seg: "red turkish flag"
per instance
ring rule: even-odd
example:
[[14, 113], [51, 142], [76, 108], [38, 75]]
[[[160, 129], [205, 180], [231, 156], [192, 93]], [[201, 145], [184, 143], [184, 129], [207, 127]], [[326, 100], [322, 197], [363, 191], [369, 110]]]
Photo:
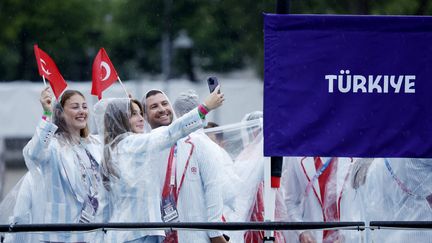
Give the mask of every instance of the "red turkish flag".
[[92, 86], [91, 95], [97, 95], [100, 100], [102, 97], [102, 92], [114, 83], [118, 79], [118, 75], [104, 48], [101, 48], [94, 59], [92, 73]]
[[58, 99], [67, 86], [66, 82], [62, 76], [55, 63], [48, 54], [43, 51], [35, 44], [34, 47], [34, 51], [38, 67], [39, 74], [49, 80], [50, 85], [56, 98]]

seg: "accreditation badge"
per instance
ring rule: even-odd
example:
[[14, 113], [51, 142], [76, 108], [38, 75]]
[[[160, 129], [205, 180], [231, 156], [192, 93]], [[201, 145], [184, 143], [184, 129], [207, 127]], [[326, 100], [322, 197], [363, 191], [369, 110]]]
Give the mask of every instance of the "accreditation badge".
[[177, 222], [179, 217], [178, 212], [176, 207], [176, 203], [174, 197], [172, 193], [170, 193], [167, 197], [163, 198], [162, 197], [161, 209], [161, 213], [163, 222]]

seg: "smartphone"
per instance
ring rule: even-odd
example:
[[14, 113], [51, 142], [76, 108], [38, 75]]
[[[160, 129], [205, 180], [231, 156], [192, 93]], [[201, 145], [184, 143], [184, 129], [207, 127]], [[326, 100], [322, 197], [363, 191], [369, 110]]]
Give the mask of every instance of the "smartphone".
[[[208, 86], [211, 94], [214, 90], [215, 90], [215, 88], [219, 85], [218, 80], [216, 77], [209, 77], [207, 80]], [[219, 92], [220, 94], [220, 91]]]

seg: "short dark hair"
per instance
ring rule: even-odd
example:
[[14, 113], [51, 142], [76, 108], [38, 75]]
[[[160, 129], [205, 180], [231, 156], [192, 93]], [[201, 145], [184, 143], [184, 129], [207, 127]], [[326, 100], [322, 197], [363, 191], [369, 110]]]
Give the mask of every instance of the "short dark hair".
[[145, 96], [142, 100], [141, 105], [143, 106], [141, 106], [143, 113], [146, 113], [146, 99], [157, 94], [163, 94], [163, 92], [159, 90], [149, 90], [151, 91], [147, 92]]
[[162, 91], [158, 90], [150, 90], [146, 95], [145, 97], [146, 99], [150, 97], [151, 96], [158, 94], [163, 94]]
[[210, 123], [209, 121], [205, 127], [205, 129], [210, 128], [219, 127], [219, 125], [217, 123], [213, 122], [210, 121]]
[[[217, 133], [214, 133], [216, 139], [220, 142], [223, 140], [224, 136], [223, 132], [221, 131]], [[217, 127], [219, 127], [219, 125], [217, 123], [213, 122], [209, 121], [205, 127], [205, 129]]]

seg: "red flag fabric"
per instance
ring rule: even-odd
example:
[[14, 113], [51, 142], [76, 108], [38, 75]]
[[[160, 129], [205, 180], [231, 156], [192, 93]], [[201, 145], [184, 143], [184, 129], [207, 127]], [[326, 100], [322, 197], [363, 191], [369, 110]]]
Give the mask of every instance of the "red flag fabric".
[[55, 63], [48, 54], [43, 51], [35, 44], [34, 47], [34, 51], [39, 72], [39, 74], [49, 80], [50, 85], [56, 98], [58, 99], [67, 86], [66, 82], [62, 76]]
[[118, 79], [118, 75], [104, 48], [101, 48], [94, 59], [92, 71], [92, 86], [91, 95], [97, 95], [100, 100], [102, 97], [102, 92], [114, 83]]

